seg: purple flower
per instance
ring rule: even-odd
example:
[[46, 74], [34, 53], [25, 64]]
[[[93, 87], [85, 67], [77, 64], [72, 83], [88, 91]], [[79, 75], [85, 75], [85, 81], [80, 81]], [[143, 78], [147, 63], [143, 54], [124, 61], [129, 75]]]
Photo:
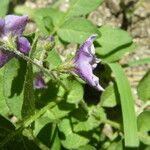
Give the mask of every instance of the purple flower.
[[76, 53], [74, 61], [75, 67], [75, 73], [77, 74], [85, 81], [91, 86], [100, 91], [104, 91], [104, 89], [100, 86], [99, 82], [99, 78], [94, 75], [93, 73], [93, 69], [96, 68], [97, 64], [101, 61], [100, 60], [96, 58], [95, 53], [95, 49], [93, 43], [93, 42], [97, 36], [98, 35], [94, 34], [88, 38], [79, 48], [79, 49]]
[[[27, 23], [28, 19], [28, 17], [26, 16], [19, 16], [13, 15], [9, 15], [4, 18], [5, 19], [0, 18], [0, 42], [5, 44], [6, 43], [11, 39], [15, 39], [17, 48], [19, 51], [25, 54], [28, 54], [30, 50], [30, 44], [28, 40], [24, 37], [22, 35], [23, 32]], [[8, 51], [3, 48], [1, 48], [0, 51], [0, 67], [1, 67], [7, 63], [8, 61], [14, 57], [15, 57], [14, 53]]]
[[12, 15], [8, 15], [3, 19], [1, 19], [4, 24], [2, 30], [3, 31], [1, 35], [1, 37], [3, 33], [3, 36], [7, 36], [9, 34], [16, 36], [21, 36], [23, 32], [28, 21], [28, 17], [26, 16], [20, 16]]
[[34, 83], [33, 85], [35, 89], [46, 89], [47, 87], [47, 86], [43, 78], [43, 76], [42, 72], [41, 72], [37, 73], [37, 74], [35, 78]]

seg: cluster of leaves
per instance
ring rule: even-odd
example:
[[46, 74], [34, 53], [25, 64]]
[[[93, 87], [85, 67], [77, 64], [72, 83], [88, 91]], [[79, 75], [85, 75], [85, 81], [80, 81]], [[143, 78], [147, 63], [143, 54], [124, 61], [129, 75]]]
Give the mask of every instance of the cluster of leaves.
[[[97, 56], [101, 59], [103, 64], [97, 67], [95, 72], [101, 79], [102, 85], [107, 89], [102, 93], [98, 92], [87, 85], [84, 85], [72, 76], [64, 74], [58, 77], [59, 81], [48, 78], [48, 89], [38, 90], [33, 89], [33, 71], [34, 65], [22, 59], [13, 59], [0, 70], [0, 149], [39, 149], [46, 150], [50, 149], [54, 150], [67, 149], [89, 150], [104, 149], [112, 150], [113, 149], [122, 149], [125, 147], [136, 147], [140, 146], [143, 149], [148, 149], [150, 144], [150, 136], [148, 135], [150, 130], [150, 112], [143, 110], [141, 114], [136, 117], [134, 107], [134, 101], [129, 83], [122, 67], [128, 67], [141, 64], [150, 61], [149, 59], [130, 62], [121, 66], [117, 61], [127, 52], [132, 52], [136, 47], [128, 33], [120, 29], [114, 28], [107, 26], [98, 27], [86, 19], [87, 15], [99, 6], [103, 2], [99, 0], [70, 0], [70, 5], [69, 10], [65, 13], [58, 10], [55, 4], [50, 7], [45, 8], [33, 9], [27, 7], [23, 5], [15, 8], [16, 14], [27, 14], [30, 19], [34, 21], [43, 36], [50, 35], [54, 35], [57, 44], [61, 43], [66, 46], [69, 43], [75, 43], [80, 44], [93, 33], [97, 33], [99, 36], [95, 43]], [[149, 71], [140, 82], [137, 90], [140, 98], [147, 104], [150, 97], [150, 87], [149, 83], [150, 77]], [[47, 60], [52, 68], [55, 68], [61, 64], [61, 60], [55, 48], [49, 52]], [[37, 39], [34, 33], [27, 36], [32, 44], [32, 49], [31, 54], [37, 51], [36, 47]], [[4, 6], [0, 13], [1, 17], [6, 14], [9, 1], [0, 1], [0, 6]], [[66, 91], [60, 83], [70, 88]], [[34, 58], [34, 54], [29, 56], [31, 59]]]

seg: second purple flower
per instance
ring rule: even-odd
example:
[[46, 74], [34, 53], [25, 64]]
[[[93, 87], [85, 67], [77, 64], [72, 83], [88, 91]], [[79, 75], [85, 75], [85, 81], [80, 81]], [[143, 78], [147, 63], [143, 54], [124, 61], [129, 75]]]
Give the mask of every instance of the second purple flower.
[[93, 43], [93, 42], [97, 36], [98, 35], [94, 34], [90, 36], [79, 48], [76, 53], [74, 60], [75, 69], [75, 73], [77, 74], [85, 81], [91, 86], [100, 91], [104, 91], [103, 87], [99, 84], [99, 78], [93, 74], [94, 67], [95, 69], [97, 65], [100, 61], [100, 60], [96, 58], [95, 53], [95, 49]]

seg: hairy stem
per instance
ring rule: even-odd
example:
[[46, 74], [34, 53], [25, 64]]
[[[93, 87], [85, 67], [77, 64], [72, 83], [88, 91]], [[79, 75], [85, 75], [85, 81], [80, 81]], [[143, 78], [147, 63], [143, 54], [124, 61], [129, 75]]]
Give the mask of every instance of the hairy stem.
[[51, 77], [53, 79], [51, 80], [58, 81], [59, 84], [67, 91], [68, 91], [68, 89], [64, 84], [56, 75], [54, 72], [47, 69], [42, 66], [38, 63], [39, 62], [31, 59], [30, 58], [19, 51], [17, 50], [15, 50], [14, 53], [22, 58], [28, 62], [29, 62], [36, 66], [37, 67], [47, 75]]

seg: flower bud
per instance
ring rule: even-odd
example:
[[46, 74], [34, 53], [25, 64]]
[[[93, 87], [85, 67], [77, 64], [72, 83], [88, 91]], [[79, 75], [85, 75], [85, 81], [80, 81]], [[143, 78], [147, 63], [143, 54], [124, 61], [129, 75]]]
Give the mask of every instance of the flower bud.
[[43, 78], [43, 74], [44, 73], [40, 72], [38, 73], [37, 74], [35, 78], [34, 83], [35, 84], [33, 84], [35, 89], [43, 89], [47, 88], [47, 86]]
[[54, 45], [54, 37], [52, 36], [47, 36], [49, 37], [45, 37], [41, 38], [39, 43], [40, 43], [41, 46], [42, 44], [43, 49], [47, 51], [53, 50], [52, 49]]
[[25, 54], [28, 54], [30, 50], [31, 47], [29, 41], [24, 37], [19, 37], [17, 41], [17, 47], [19, 51]]

